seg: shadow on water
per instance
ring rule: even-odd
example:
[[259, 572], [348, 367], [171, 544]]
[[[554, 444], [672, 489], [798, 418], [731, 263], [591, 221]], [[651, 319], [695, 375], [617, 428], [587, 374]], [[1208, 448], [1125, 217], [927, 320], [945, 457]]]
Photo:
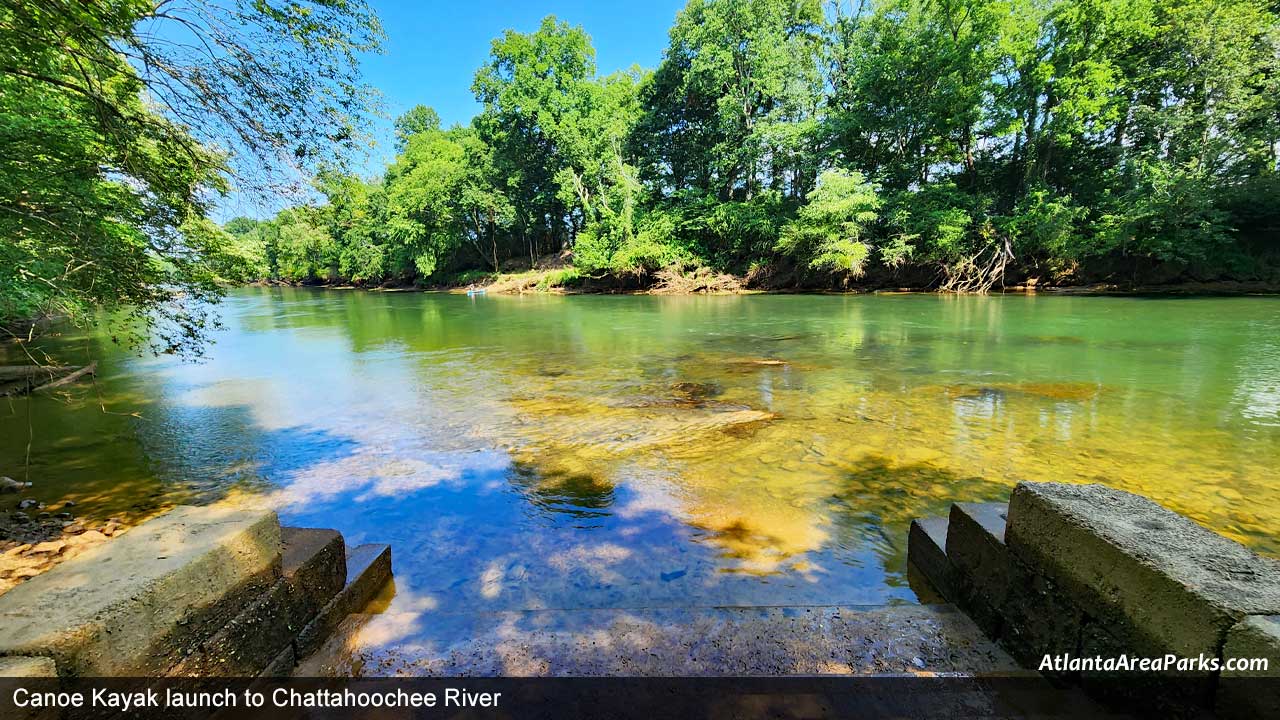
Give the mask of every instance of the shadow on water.
[[[551, 516], [564, 515], [576, 521], [581, 521], [608, 516], [615, 501], [615, 484], [597, 474], [586, 472], [552, 468], [542, 468], [526, 462], [514, 462], [510, 475], [510, 484], [524, 496], [532, 507]], [[593, 525], [576, 523], [575, 527], [585, 528]]]
[[1009, 485], [975, 476], [966, 476], [929, 463], [897, 463], [887, 457], [871, 455], [846, 468], [826, 504], [826, 511], [835, 530], [832, 543], [839, 548], [868, 550], [878, 557], [885, 571], [886, 584], [896, 587], [907, 587], [907, 536], [911, 520], [917, 517], [948, 514], [951, 503], [957, 499], [975, 502], [1007, 501]]

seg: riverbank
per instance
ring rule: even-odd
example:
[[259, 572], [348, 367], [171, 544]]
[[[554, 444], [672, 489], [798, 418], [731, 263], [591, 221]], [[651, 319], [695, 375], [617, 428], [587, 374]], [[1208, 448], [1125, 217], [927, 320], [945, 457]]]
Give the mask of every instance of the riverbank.
[[[563, 251], [536, 259], [508, 260], [500, 270], [463, 270], [426, 283], [420, 279], [369, 284], [345, 281], [296, 283], [268, 281], [258, 283], [386, 291], [483, 291], [515, 296], [538, 292], [565, 295], [751, 295], [758, 293], [807, 295], [820, 293], [940, 292], [940, 277], [926, 268], [903, 269], [900, 273], [872, 272], [855, 279], [799, 272], [795, 267], [775, 263], [756, 266], [746, 274], [725, 272], [704, 265], [631, 273], [589, 272], [574, 265], [572, 251]], [[1202, 278], [1179, 266], [1156, 265], [1139, 268], [1096, 268], [1068, 273], [1037, 272], [1023, 267], [1006, 273], [1004, 283], [991, 287], [991, 293], [1057, 292], [1078, 295], [1280, 295], [1280, 275], [1264, 278]]]
[[[549, 255], [540, 258], [533, 268], [519, 266], [498, 272], [468, 270], [437, 282], [389, 282], [377, 285], [367, 285], [343, 281], [300, 283], [261, 280], [258, 285], [315, 286], [342, 289], [463, 292], [480, 290], [496, 294], [550, 293], [555, 294], [627, 294], [650, 295], [739, 294], [851, 294], [917, 292], [923, 293], [940, 292], [934, 279], [921, 276], [912, 278], [870, 277], [844, 285], [798, 282], [793, 273], [757, 272], [743, 275], [722, 272], [706, 267], [661, 270], [653, 273], [622, 276], [610, 273], [591, 274], [578, 269], [564, 256]], [[1153, 276], [1150, 280], [1136, 276], [1129, 282], [1090, 278], [1074, 282], [1053, 281], [1035, 277], [1011, 278], [1009, 284], [992, 288], [991, 293], [1054, 293], [1084, 295], [1155, 295], [1190, 296], [1280, 295], [1280, 280], [1170, 280]]]

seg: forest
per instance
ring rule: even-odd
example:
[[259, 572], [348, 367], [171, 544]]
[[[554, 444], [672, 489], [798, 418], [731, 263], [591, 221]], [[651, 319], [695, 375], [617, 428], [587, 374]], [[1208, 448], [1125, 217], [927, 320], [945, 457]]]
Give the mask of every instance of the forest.
[[[396, 158], [375, 178], [357, 160], [373, 143], [378, 94], [361, 78], [360, 57], [381, 51], [383, 32], [375, 12], [363, 0], [0, 0], [0, 331], [24, 342], [45, 319], [97, 323], [105, 310], [116, 341], [160, 353], [198, 352], [217, 320], [212, 308], [228, 286], [258, 280], [305, 284], [445, 286], [518, 278], [517, 286], [592, 290], [758, 288], [783, 290], [894, 287], [977, 293], [1016, 285], [1245, 283], [1280, 288], [1280, 2], [1253, 0], [692, 0], [676, 17], [658, 67], [600, 74], [588, 30], [549, 16], [532, 32], [507, 31], [494, 41], [471, 86], [481, 110], [466, 126], [444, 127], [435, 111], [421, 104], [394, 120]], [[214, 222], [221, 203], [233, 197], [292, 198], [276, 216]]]
[[323, 170], [315, 176], [316, 201], [286, 209], [270, 220], [235, 219], [224, 226], [255, 277], [298, 283], [411, 284], [471, 283], [543, 265], [542, 287], [633, 288], [729, 273], [751, 288], [836, 288], [894, 286], [978, 292], [1021, 282], [1056, 284], [1250, 280], [1274, 283], [1280, 271], [1280, 181], [1280, 5], [1254, 0], [893, 0], [822, 3], [817, 0], [691, 0], [676, 18], [659, 67], [600, 75], [587, 30], [549, 16], [530, 34], [509, 30], [493, 41], [488, 61], [475, 72], [473, 91], [483, 110], [467, 126], [444, 127], [431, 107], [417, 106], [395, 121], [397, 155], [380, 178]]

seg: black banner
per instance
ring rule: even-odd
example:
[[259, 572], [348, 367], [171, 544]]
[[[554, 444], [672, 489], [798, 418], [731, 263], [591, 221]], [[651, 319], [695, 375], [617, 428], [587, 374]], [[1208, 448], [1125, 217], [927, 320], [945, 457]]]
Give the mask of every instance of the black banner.
[[[672, 718], [812, 720], [830, 718], [1043, 718], [1122, 717], [1073, 689], [1059, 688], [1037, 678], [878, 677], [702, 678], [575, 678], [233, 679], [0, 679], [0, 719], [102, 718], [229, 719], [249, 718], [322, 719], [334, 718], [533, 719], [592, 718], [649, 720]], [[1188, 717], [1202, 715], [1188, 708]]]

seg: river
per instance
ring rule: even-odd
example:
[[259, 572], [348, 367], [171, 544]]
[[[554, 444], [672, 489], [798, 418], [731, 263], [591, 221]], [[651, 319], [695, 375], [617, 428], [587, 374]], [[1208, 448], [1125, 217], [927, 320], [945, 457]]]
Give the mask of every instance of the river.
[[338, 528], [350, 542], [391, 543], [397, 584], [390, 610], [421, 614], [492, 609], [911, 603], [917, 601], [906, 581], [906, 536], [910, 518], [944, 512], [951, 501], [1004, 499], [1017, 480], [1100, 482], [1146, 495], [1264, 553], [1280, 551], [1280, 300], [1272, 298], [1155, 299], [1064, 296], [483, 296], [250, 287], [233, 292], [221, 308], [225, 325], [203, 363], [135, 357], [98, 338], [61, 340], [64, 357], [94, 356], [102, 363], [98, 380], [56, 396], [0, 404], [0, 474], [31, 478], [34, 497], [50, 502], [73, 499], [81, 516], [142, 515], [171, 504], [245, 495], [276, 506], [286, 524]]

